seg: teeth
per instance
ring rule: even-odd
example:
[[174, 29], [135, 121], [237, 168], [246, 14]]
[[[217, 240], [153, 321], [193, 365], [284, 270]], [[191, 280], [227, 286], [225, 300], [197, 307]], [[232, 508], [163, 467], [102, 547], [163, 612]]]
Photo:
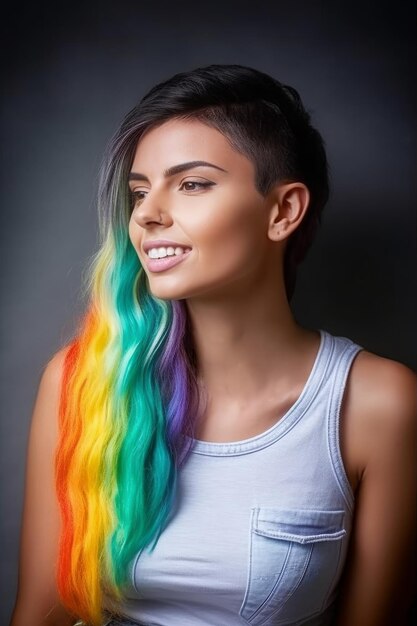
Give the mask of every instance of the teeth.
[[179, 247], [167, 247], [151, 248], [148, 252], [148, 256], [154, 259], [159, 258], [163, 258], [167, 256], [178, 256], [183, 254], [191, 248], [184, 248], [177, 246]]

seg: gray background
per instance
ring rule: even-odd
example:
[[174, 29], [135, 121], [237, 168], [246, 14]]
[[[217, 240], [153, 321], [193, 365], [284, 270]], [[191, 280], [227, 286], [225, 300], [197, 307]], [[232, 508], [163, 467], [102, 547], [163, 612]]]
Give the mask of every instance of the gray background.
[[325, 212], [322, 229], [300, 273], [294, 304], [295, 315], [306, 325], [350, 337], [368, 349], [415, 367], [415, 180], [414, 3], [348, 2], [257, 2], [249, 5], [241, 1], [182, 2], [178, 5], [160, 2], [106, 2], [65, 3], [52, 13], [46, 2], [15, 4], [6, 10], [2, 40], [5, 47], [5, 95], [2, 105], [2, 195], [0, 227], [2, 317], [1, 322], [1, 478], [1, 591], [0, 624], [6, 624], [13, 604], [17, 578], [18, 547], [28, 426], [43, 365], [70, 335], [83, 304], [80, 295], [81, 272], [97, 244], [95, 196], [98, 167], [107, 142], [122, 117], [152, 85], [176, 72], [211, 63], [238, 63], [256, 67], [297, 88], [326, 141], [332, 169], [333, 196]]

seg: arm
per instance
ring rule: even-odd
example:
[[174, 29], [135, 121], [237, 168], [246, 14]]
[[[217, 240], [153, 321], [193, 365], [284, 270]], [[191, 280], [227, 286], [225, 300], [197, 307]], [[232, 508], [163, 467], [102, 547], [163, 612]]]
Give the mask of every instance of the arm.
[[415, 497], [416, 493], [415, 462], [416, 458], [417, 392], [415, 374], [402, 364], [366, 352], [359, 354], [352, 370], [343, 412], [341, 433], [342, 453], [348, 467], [356, 468], [359, 481], [356, 497], [354, 523], [345, 574], [342, 582], [337, 626], [400, 626], [404, 625], [411, 598], [412, 560], [415, 545], [416, 527]]
[[57, 555], [60, 520], [58, 505], [55, 495], [54, 478], [54, 456], [58, 433], [58, 405], [62, 371], [66, 351], [64, 348], [54, 356], [47, 365], [41, 379], [32, 417], [27, 456], [25, 494], [20, 543], [19, 577], [17, 597], [10, 626], [72, 626], [77, 620], [70, 616], [60, 604], [55, 582], [55, 566]]

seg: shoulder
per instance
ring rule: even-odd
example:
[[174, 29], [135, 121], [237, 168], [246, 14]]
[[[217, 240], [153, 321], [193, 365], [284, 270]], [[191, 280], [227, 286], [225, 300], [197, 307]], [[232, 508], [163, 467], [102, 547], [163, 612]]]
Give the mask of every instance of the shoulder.
[[362, 350], [358, 354], [352, 366], [350, 375], [349, 388], [352, 402], [356, 410], [375, 425], [375, 419], [380, 426], [385, 422], [393, 424], [403, 422], [414, 421], [417, 408], [417, 376], [412, 370], [402, 363]]
[[417, 425], [417, 376], [411, 369], [399, 362], [362, 350], [357, 355], [352, 365], [345, 392], [342, 427], [347, 457], [352, 459], [360, 473], [365, 470], [373, 460], [382, 457], [395, 448], [400, 455], [402, 446], [410, 437], [415, 437]]
[[50, 376], [54, 376], [59, 375], [62, 371], [66, 360], [70, 355], [74, 348], [75, 342], [67, 344], [52, 355], [46, 363], [44, 370], [47, 371]]
[[51, 356], [44, 366], [41, 378], [41, 384], [47, 385], [49, 387], [51, 386], [57, 389], [60, 387], [62, 381], [62, 377], [66, 361], [70, 356], [73, 349], [73, 344], [68, 344], [60, 349]]
[[56, 352], [51, 356], [44, 366], [42, 371], [38, 388], [32, 420], [32, 430], [37, 424], [39, 428], [48, 429], [51, 425], [51, 421], [56, 422], [64, 369], [66, 360], [71, 350], [71, 345], [67, 345]]

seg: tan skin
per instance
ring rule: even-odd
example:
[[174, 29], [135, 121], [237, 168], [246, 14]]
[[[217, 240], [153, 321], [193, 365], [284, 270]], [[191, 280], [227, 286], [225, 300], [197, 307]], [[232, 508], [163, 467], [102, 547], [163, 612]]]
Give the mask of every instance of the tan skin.
[[[147, 180], [131, 180], [130, 185], [137, 198], [129, 226], [130, 240], [145, 265], [144, 240], [167, 239], [193, 248], [188, 259], [169, 270], [156, 274], [146, 269], [152, 294], [161, 299], [185, 299], [193, 324], [201, 384], [207, 392], [208, 404], [197, 425], [197, 438], [210, 441], [237, 441], [263, 432], [281, 417], [299, 396], [313, 365], [319, 345], [318, 333], [300, 327], [294, 319], [286, 297], [282, 272], [283, 256], [288, 237], [299, 226], [308, 207], [309, 191], [302, 183], [282, 181], [264, 198], [254, 186], [254, 166], [246, 157], [235, 151], [221, 133], [197, 121], [171, 120], [145, 134], [137, 148], [131, 172], [144, 174]], [[351, 369], [343, 401], [341, 421], [341, 447], [345, 468], [356, 498], [353, 534], [341, 594], [337, 626], [386, 626], [400, 623], [408, 601], [406, 585], [415, 533], [414, 499], [416, 488], [413, 468], [416, 436], [416, 376], [403, 364], [363, 351], [357, 355]], [[49, 363], [42, 378], [34, 411], [29, 446], [25, 507], [23, 519], [18, 599], [10, 626], [66, 625], [74, 622], [59, 605], [54, 579], [59, 516], [53, 489], [52, 459], [57, 433], [57, 403], [64, 352], [60, 351]], [[168, 167], [201, 159], [218, 167], [193, 167], [169, 177], [162, 175]], [[197, 183], [213, 183], [205, 188]]]

